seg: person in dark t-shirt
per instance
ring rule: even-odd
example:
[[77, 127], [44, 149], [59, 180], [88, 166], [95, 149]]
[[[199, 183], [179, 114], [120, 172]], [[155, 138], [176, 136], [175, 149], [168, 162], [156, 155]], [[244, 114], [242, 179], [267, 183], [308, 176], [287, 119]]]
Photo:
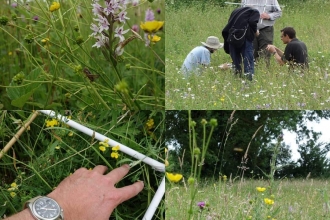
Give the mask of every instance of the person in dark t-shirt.
[[281, 30], [281, 39], [283, 43], [287, 45], [284, 52], [279, 49], [273, 45], [268, 45], [266, 49], [271, 53], [273, 54], [277, 62], [281, 65], [286, 64], [284, 63], [289, 63], [289, 70], [293, 70], [297, 69], [297, 67], [303, 70], [307, 69], [309, 68], [308, 61], [308, 52], [305, 43], [297, 39], [295, 30], [291, 27], [285, 27], [285, 28]]

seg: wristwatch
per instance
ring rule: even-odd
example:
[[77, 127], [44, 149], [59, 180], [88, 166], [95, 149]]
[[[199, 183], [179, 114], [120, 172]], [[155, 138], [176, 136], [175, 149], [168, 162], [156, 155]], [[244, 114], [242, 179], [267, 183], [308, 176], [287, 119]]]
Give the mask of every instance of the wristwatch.
[[51, 198], [44, 196], [39, 196], [29, 200], [26, 202], [24, 207], [29, 209], [36, 220], [64, 220], [63, 211], [63, 210], [55, 200]]

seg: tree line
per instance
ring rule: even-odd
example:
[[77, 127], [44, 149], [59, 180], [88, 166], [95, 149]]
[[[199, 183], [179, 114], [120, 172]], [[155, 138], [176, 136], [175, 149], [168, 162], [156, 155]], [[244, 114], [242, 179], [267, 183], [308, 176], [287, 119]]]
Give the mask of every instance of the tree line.
[[[248, 178], [261, 178], [270, 172], [270, 163], [275, 149], [279, 149], [275, 162], [277, 169], [274, 175], [277, 178], [305, 178], [309, 173], [312, 178], [326, 178], [330, 177], [330, 162], [326, 155], [330, 150], [330, 142], [324, 143], [319, 141], [321, 133], [313, 131], [307, 127], [307, 121], [314, 121], [318, 122], [321, 119], [329, 119], [330, 115], [330, 111], [259, 111], [191, 111], [191, 117], [196, 123], [196, 140], [198, 148], [202, 146], [201, 140], [203, 132], [200, 123], [202, 119], [210, 120], [212, 118], [217, 119], [218, 124], [213, 133], [203, 166], [202, 176], [208, 178], [218, 178], [223, 175], [235, 177], [240, 176], [244, 170], [244, 176]], [[170, 147], [167, 170], [168, 172], [181, 173], [189, 175], [191, 157], [189, 145], [188, 111], [166, 111], [166, 143]], [[283, 142], [283, 129], [297, 133], [296, 143], [298, 144], [298, 151], [301, 157], [296, 161], [292, 161], [292, 155], [291, 148]]]

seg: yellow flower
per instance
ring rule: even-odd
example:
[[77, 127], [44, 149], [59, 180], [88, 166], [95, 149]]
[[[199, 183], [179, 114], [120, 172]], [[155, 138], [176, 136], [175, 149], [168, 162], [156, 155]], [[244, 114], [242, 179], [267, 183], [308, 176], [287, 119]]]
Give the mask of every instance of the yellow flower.
[[156, 35], [153, 35], [151, 38], [151, 35], [148, 35], [148, 39], [152, 42], [154, 43], [160, 41], [161, 39], [162, 38]]
[[8, 52], [8, 55], [11, 56], [13, 54], [10, 50], [10, 52]]
[[16, 195], [16, 193], [15, 192], [11, 192], [10, 194], [13, 199]]
[[47, 43], [49, 40], [49, 38], [45, 38], [40, 41], [43, 43]]
[[56, 146], [55, 149], [59, 150], [60, 148], [60, 146]]
[[70, 136], [73, 136], [73, 132], [69, 132], [68, 135], [68, 136], [72, 137]]
[[223, 180], [223, 181], [227, 181], [227, 176], [225, 175], [222, 176]]
[[112, 147], [112, 151], [118, 151], [120, 148], [120, 146], [118, 145], [114, 147]]
[[60, 7], [60, 3], [56, 2], [53, 2], [49, 9], [50, 13], [51, 12], [58, 10]]
[[154, 120], [152, 119], [148, 119], [148, 121], [146, 123], [147, 130], [149, 130], [153, 128], [154, 126]]
[[46, 120], [46, 127], [53, 127], [59, 125], [59, 123], [56, 119], [52, 119], [50, 120]]
[[99, 146], [99, 150], [103, 151], [102, 152], [106, 151], [106, 150], [105, 146]]
[[11, 184], [11, 188], [8, 188], [8, 191], [13, 191], [18, 189], [18, 187], [16, 183], [14, 182]]
[[259, 192], [264, 192], [266, 189], [267, 188], [261, 187], [256, 187], [256, 190]]
[[147, 33], [152, 34], [150, 33], [155, 33], [160, 30], [163, 26], [164, 25], [164, 21], [159, 21], [153, 20], [155, 21], [147, 21], [144, 23], [141, 22], [140, 27], [143, 30]]
[[220, 101], [223, 102], [226, 100], [222, 97], [221, 99], [220, 97]]
[[109, 144], [108, 143], [109, 139], [105, 139], [103, 142], [99, 142], [99, 144], [105, 147], [109, 147]]
[[117, 159], [119, 156], [119, 154], [115, 151], [114, 150], [111, 154], [111, 157]]
[[266, 198], [265, 197], [264, 202], [268, 205], [273, 205], [274, 204], [274, 200]]
[[166, 172], [166, 175], [168, 179], [172, 182], [176, 183], [180, 181], [181, 180], [183, 176], [180, 174], [175, 174]]

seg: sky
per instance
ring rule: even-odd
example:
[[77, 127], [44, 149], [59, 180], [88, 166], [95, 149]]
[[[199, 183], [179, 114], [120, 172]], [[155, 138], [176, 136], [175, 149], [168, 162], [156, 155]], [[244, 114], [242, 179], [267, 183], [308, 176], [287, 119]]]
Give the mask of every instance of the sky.
[[[317, 132], [322, 132], [322, 134], [319, 139], [319, 142], [330, 142], [330, 120], [326, 119], [322, 119], [321, 121], [320, 119], [320, 123], [318, 123], [314, 121], [310, 122], [311, 121], [307, 121], [307, 127], [312, 129]], [[287, 146], [288, 145], [291, 146], [292, 154], [292, 159], [295, 161], [300, 158], [300, 155], [297, 150], [298, 149], [298, 145], [296, 143], [296, 134], [293, 132], [289, 132], [286, 130], [284, 130], [283, 135], [283, 140]], [[330, 158], [330, 153], [328, 153], [328, 158]]]

